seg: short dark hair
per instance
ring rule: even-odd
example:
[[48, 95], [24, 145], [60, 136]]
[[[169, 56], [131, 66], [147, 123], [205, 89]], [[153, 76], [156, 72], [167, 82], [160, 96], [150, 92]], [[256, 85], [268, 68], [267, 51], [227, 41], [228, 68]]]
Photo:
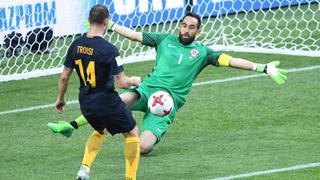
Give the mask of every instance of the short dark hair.
[[89, 20], [91, 24], [103, 24], [103, 21], [107, 18], [109, 18], [109, 12], [106, 6], [98, 4], [98, 5], [93, 6], [90, 11], [89, 16]]
[[185, 16], [183, 17], [182, 21], [188, 16], [192, 17], [197, 19], [198, 22], [197, 27], [199, 30], [201, 26], [201, 19], [199, 15], [195, 13], [191, 12], [187, 12]]

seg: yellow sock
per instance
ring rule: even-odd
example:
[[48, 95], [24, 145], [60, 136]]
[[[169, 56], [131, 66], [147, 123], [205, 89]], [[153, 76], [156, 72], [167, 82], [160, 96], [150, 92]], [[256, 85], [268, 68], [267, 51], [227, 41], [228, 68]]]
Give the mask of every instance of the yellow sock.
[[75, 119], [76, 122], [78, 127], [82, 126], [89, 123], [87, 122], [86, 118], [82, 115]]
[[140, 141], [138, 137], [129, 137], [125, 138], [125, 152], [126, 170], [126, 180], [136, 180], [136, 175], [140, 158], [140, 147], [139, 143]]
[[85, 152], [83, 158], [82, 165], [87, 166], [85, 167], [91, 168], [91, 166], [96, 156], [100, 149], [102, 143], [105, 139], [107, 136], [107, 134], [103, 134], [103, 135], [99, 133], [100, 132], [94, 130], [90, 137], [88, 139], [86, 145]]

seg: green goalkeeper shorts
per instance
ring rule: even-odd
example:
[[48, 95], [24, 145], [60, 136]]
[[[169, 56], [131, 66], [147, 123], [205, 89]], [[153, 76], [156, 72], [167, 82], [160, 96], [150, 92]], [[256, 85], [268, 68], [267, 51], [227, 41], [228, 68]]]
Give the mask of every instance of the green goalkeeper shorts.
[[140, 95], [140, 99], [131, 110], [136, 111], [140, 111], [145, 112], [142, 123], [140, 127], [141, 132], [148, 130], [155, 134], [157, 138], [157, 143], [160, 141], [162, 136], [166, 133], [176, 114], [177, 108], [176, 103], [174, 106], [173, 110], [168, 115], [161, 117], [162, 116], [157, 116], [152, 113], [148, 110], [148, 100], [151, 95], [156, 91], [162, 90], [168, 92], [166, 89], [155, 87], [150, 87], [142, 84], [137, 88], [134, 88], [125, 90], [121, 93], [132, 92], [138, 92]]

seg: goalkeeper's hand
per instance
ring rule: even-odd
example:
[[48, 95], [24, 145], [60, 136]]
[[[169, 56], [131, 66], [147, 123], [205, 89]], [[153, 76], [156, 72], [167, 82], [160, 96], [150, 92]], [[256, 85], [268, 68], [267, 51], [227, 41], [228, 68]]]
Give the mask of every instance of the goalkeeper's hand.
[[283, 84], [287, 78], [287, 76], [285, 75], [287, 72], [287, 70], [278, 68], [276, 67], [281, 63], [278, 61], [273, 61], [267, 64], [257, 64], [256, 72], [263, 72], [267, 74], [269, 76], [278, 84]]
[[86, 31], [87, 30], [91, 29], [90, 28], [90, 23], [88, 19], [85, 24]]
[[[112, 21], [110, 19], [108, 25], [107, 29], [113, 31], [113, 26], [116, 24]], [[89, 30], [90, 26], [90, 22], [87, 20], [85, 24], [86, 29]]]
[[112, 20], [109, 20], [108, 26], [108, 30], [113, 31], [114, 30], [113, 27], [115, 24]]

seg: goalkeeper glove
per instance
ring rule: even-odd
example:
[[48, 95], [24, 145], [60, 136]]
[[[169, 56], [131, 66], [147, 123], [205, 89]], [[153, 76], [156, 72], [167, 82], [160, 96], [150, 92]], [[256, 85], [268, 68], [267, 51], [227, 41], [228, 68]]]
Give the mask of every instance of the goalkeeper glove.
[[257, 64], [256, 71], [261, 73], [263, 72], [267, 74], [269, 76], [278, 84], [283, 84], [287, 78], [287, 76], [285, 75], [287, 72], [287, 70], [278, 68], [276, 67], [281, 63], [278, 61], [273, 61], [267, 64]]
[[[113, 27], [115, 24], [113, 21], [109, 20], [108, 27], [107, 28], [108, 30], [112, 30], [113, 32]], [[90, 22], [87, 20], [85, 24], [86, 29], [88, 30], [90, 27]]]
[[108, 26], [108, 30], [113, 31], [114, 29], [114, 27], [115, 23], [111, 20], [109, 20]]
[[88, 31], [90, 27], [90, 23], [88, 19], [85, 24], [85, 27]]

